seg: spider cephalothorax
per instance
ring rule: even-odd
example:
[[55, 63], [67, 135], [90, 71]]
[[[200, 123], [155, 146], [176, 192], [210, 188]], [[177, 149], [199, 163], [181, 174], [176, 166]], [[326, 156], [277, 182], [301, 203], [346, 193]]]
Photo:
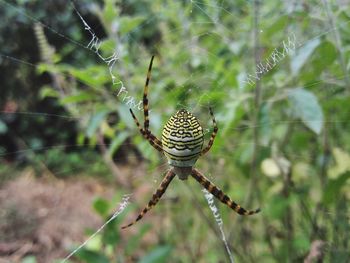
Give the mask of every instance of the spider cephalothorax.
[[147, 75], [146, 82], [144, 89], [143, 99], [144, 117], [144, 127], [142, 127], [131, 109], [129, 109], [135, 122], [144, 138], [147, 139], [152, 146], [167, 157], [171, 169], [166, 174], [160, 185], [152, 197], [147, 206], [143, 209], [134, 222], [122, 227], [126, 228], [134, 224], [142, 218], [150, 209], [156, 205], [172, 180], [177, 175], [182, 180], [186, 180], [190, 174], [196, 180], [215, 197], [241, 215], [251, 215], [259, 212], [260, 208], [249, 212], [230, 199], [226, 194], [212, 183], [202, 174], [198, 170], [193, 167], [199, 157], [209, 151], [214, 141], [218, 130], [216, 122], [211, 107], [209, 109], [213, 122], [214, 128], [207, 146], [203, 149], [204, 138], [203, 133], [203, 129], [195, 116], [183, 108], [180, 110], [168, 120], [164, 127], [161, 141], [149, 131], [149, 121], [148, 100], [147, 96], [148, 92], [148, 88], [154, 56], [152, 56]]

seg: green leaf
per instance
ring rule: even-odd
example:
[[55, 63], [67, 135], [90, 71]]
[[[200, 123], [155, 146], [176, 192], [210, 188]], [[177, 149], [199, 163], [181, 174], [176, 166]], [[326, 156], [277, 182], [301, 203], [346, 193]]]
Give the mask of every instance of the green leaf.
[[319, 38], [317, 38], [309, 41], [305, 44], [302, 47], [298, 48], [298, 51], [296, 55], [292, 57], [291, 61], [291, 65], [292, 75], [294, 75], [294, 76], [298, 74], [300, 70], [307, 61], [312, 53], [321, 42]]
[[265, 43], [270, 44], [272, 36], [276, 34], [276, 35], [284, 29], [288, 23], [289, 19], [289, 16], [287, 15], [282, 15], [276, 20], [267, 20], [271, 23], [267, 25], [265, 31], [264, 29], [264, 34], [262, 34], [262, 37]]
[[329, 181], [324, 192], [323, 197], [323, 203], [326, 205], [328, 205], [334, 202], [335, 202], [339, 195], [339, 193], [341, 189], [346, 183], [346, 182], [350, 177], [350, 171], [347, 171], [336, 179], [330, 180]]
[[[103, 57], [108, 57], [112, 55], [111, 52], [111, 48], [112, 46], [116, 46], [116, 43], [114, 39], [104, 39], [100, 41], [99, 52]], [[107, 67], [107, 64], [106, 65]]]
[[128, 137], [129, 135], [129, 133], [125, 131], [121, 131], [123, 132], [119, 132], [114, 139], [113, 139], [111, 144], [109, 148], [109, 154], [112, 156], [115, 152], [122, 144]]
[[107, 70], [105, 70], [109, 68], [107, 64], [103, 65], [104, 64], [97, 66], [91, 66], [87, 68], [83, 69], [70, 69], [69, 72], [71, 74], [79, 80], [88, 86], [93, 88], [97, 88], [110, 81], [110, 75], [109, 75]]
[[116, 19], [119, 15], [119, 10], [117, 7], [116, 0], [105, 0], [104, 3], [103, 13], [101, 14], [99, 14], [103, 17], [103, 21], [107, 21], [108, 23], [112, 23], [114, 19]]
[[78, 103], [82, 102], [91, 101], [95, 99], [96, 97], [96, 95], [90, 92], [83, 91], [75, 95], [68, 96], [62, 99], [61, 102], [64, 104], [74, 103]]
[[42, 89], [41, 87], [40, 94], [40, 98], [43, 99], [48, 97], [52, 97], [56, 98], [59, 97], [59, 94], [53, 87], [46, 85], [45, 86], [44, 85]]
[[227, 103], [226, 108], [227, 106], [227, 111], [225, 114], [225, 120], [222, 133], [223, 133], [225, 136], [231, 127], [236, 117], [236, 112], [241, 103], [241, 101], [239, 100], [234, 100], [236, 101], [231, 101]]
[[337, 56], [337, 50], [333, 43], [329, 41], [324, 40], [316, 49], [315, 52], [315, 56], [313, 56], [312, 63], [312, 70], [318, 75], [328, 67], [336, 60]]
[[328, 177], [332, 179], [335, 179], [339, 177], [339, 176], [347, 171], [350, 171], [350, 154], [346, 151], [337, 147], [336, 147], [332, 149], [332, 154], [334, 161], [335, 161], [333, 166], [329, 168], [328, 173]]
[[28, 256], [24, 258], [23, 258], [21, 262], [22, 263], [36, 263], [37, 262], [36, 257], [32, 256]]
[[103, 233], [102, 240], [104, 244], [108, 244], [114, 246], [120, 241], [120, 231], [119, 233], [120, 227], [120, 221], [115, 218], [114, 220], [110, 221], [110, 222], [108, 225], [107, 224]]
[[102, 198], [96, 198], [98, 199], [94, 200], [93, 206], [96, 212], [97, 210], [98, 214], [102, 216], [103, 217], [107, 216], [108, 212], [110, 208], [109, 202], [106, 200]]
[[45, 72], [58, 72], [53, 69], [56, 68], [52, 65], [47, 64], [43, 63], [40, 63], [36, 68], [37, 73], [39, 74], [43, 74]]
[[289, 205], [290, 205], [290, 199], [292, 198], [281, 198], [281, 196], [280, 195], [276, 195], [271, 198], [269, 203], [264, 211], [266, 211], [268, 218], [274, 219], [278, 219], [282, 218], [285, 214]]
[[[225, 108], [226, 108], [222, 118], [224, 121], [224, 125], [222, 130], [222, 134], [225, 135], [230, 131], [235, 124], [237, 122], [243, 117], [245, 113], [243, 109], [242, 108], [242, 103], [250, 97], [250, 95], [245, 93], [241, 94], [239, 94], [235, 100], [229, 100], [227, 104]], [[218, 116], [218, 119], [220, 119], [220, 116]]]
[[128, 17], [130, 16], [123, 16], [121, 19], [120, 28], [120, 32], [121, 34], [125, 34], [133, 30], [142, 23], [145, 19], [144, 17], [140, 16]]
[[270, 107], [268, 103], [263, 103], [260, 108], [259, 115], [259, 123], [261, 139], [261, 143], [266, 146], [268, 145], [271, 135], [271, 126], [269, 113]]
[[310, 242], [309, 238], [306, 233], [298, 233], [300, 234], [296, 234], [293, 240], [293, 244], [296, 251], [304, 251], [304, 252], [309, 250], [310, 246]]
[[312, 93], [302, 88], [296, 88], [288, 91], [288, 98], [292, 105], [292, 109], [296, 117], [300, 118], [305, 125], [318, 135], [321, 132], [323, 123], [323, 113], [321, 108], [315, 95]]
[[82, 248], [84, 249], [80, 249], [76, 254], [77, 257], [87, 263], [109, 263], [109, 261], [107, 257], [102, 254], [89, 250]]
[[[129, 109], [125, 104], [121, 103], [117, 109], [118, 111], [118, 117], [119, 115], [123, 123], [125, 123], [130, 129], [135, 130], [135, 124], [131, 115]], [[137, 115], [138, 115], [138, 111], [134, 111], [134, 114]]]
[[102, 110], [98, 112], [90, 119], [86, 132], [86, 135], [90, 138], [94, 135], [101, 123], [105, 118], [106, 116], [109, 112], [109, 110]]
[[0, 118], [0, 134], [5, 134], [8, 130], [8, 128], [5, 122], [3, 122]]
[[144, 224], [142, 225], [141, 225], [136, 235], [129, 237], [125, 250], [125, 253], [128, 255], [132, 255], [132, 254], [139, 246], [140, 242], [142, 238], [150, 229], [150, 225], [148, 224]]
[[145, 256], [138, 262], [140, 263], [156, 263], [169, 262], [169, 258], [168, 258], [171, 252], [171, 246], [162, 246], [155, 248], [155, 249]]

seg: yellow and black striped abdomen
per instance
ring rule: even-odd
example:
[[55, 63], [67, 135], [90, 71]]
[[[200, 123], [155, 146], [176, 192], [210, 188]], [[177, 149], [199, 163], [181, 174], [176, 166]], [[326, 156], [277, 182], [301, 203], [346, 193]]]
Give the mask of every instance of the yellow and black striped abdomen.
[[197, 119], [189, 112], [184, 109], [180, 110], [168, 120], [164, 127], [162, 135], [162, 141], [163, 149], [164, 153], [167, 158], [170, 165], [178, 167], [192, 167], [197, 160], [201, 152], [203, 145], [204, 139], [203, 134], [203, 130]]

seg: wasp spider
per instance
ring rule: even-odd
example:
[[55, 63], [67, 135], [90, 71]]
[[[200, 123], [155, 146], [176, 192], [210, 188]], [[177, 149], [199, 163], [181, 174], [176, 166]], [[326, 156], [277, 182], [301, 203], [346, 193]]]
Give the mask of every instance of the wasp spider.
[[150, 209], [156, 205], [164, 193], [174, 177], [178, 175], [179, 179], [186, 180], [190, 175], [213, 195], [240, 215], [251, 215], [259, 212], [261, 210], [248, 211], [229, 198], [225, 193], [212, 183], [201, 173], [193, 167], [199, 157], [209, 151], [212, 146], [218, 130], [217, 124], [211, 108], [209, 108], [210, 114], [212, 118], [214, 128], [207, 146], [203, 149], [204, 138], [203, 129], [195, 116], [184, 109], [180, 110], [168, 120], [164, 127], [161, 140], [151, 133], [149, 127], [148, 90], [154, 56], [152, 56], [149, 66], [143, 96], [144, 123], [144, 127], [142, 127], [131, 109], [130, 110], [132, 116], [138, 128], [145, 139], [157, 150], [165, 155], [171, 168], [166, 174], [160, 185], [145, 208], [141, 211], [136, 220], [129, 224], [122, 227], [123, 229], [131, 226], [141, 219]]

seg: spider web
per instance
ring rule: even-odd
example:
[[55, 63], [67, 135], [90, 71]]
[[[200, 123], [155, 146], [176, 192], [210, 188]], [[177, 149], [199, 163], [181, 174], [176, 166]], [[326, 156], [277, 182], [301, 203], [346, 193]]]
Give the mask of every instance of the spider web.
[[[99, 51], [101, 41], [94, 31], [93, 26], [88, 24], [76, 8], [73, 2], [69, 2], [72, 8], [76, 13], [82, 24], [82, 28], [91, 35], [91, 39], [89, 43], [80, 43], [71, 38], [60, 33], [58, 29], [54, 29], [43, 22], [30, 15], [30, 10], [22, 10], [6, 1], [1, 0], [1, 5], [14, 10], [28, 17], [34, 22], [38, 22], [53, 33], [75, 44], [78, 49], [86, 49], [88, 53], [93, 53], [100, 58], [100, 63], [105, 65], [109, 71], [113, 86], [117, 86], [115, 94], [116, 98], [127, 106], [135, 109], [142, 110], [141, 101], [136, 99], [137, 95], [133, 93], [119, 76], [114, 72], [118, 72], [118, 65], [123, 62], [120, 56], [120, 50], [112, 48], [110, 56], [104, 57]], [[247, 69], [247, 74], [240, 79], [240, 86], [247, 84], [251, 86], [255, 86], [255, 81], [260, 79], [272, 69], [277, 70], [287, 56], [294, 56], [296, 51], [308, 44], [312, 40], [319, 39], [328, 34], [333, 33], [335, 29], [348, 24], [350, 21], [336, 27], [332, 25], [328, 28], [305, 39], [291, 32], [287, 34], [286, 38], [280, 40], [275, 50], [271, 52], [267, 59], [259, 61], [257, 68]], [[190, 21], [190, 23], [212, 23], [218, 32], [207, 32], [201, 33], [189, 39], [179, 41], [187, 44], [188, 48], [192, 49], [201, 60], [208, 61], [208, 56], [220, 57], [193, 43], [193, 39], [205, 34], [218, 37], [225, 43], [231, 41], [225, 37], [225, 32], [233, 33], [218, 17], [218, 12], [224, 12], [234, 17], [233, 13], [225, 7], [225, 1], [215, 1], [209, 2], [191, 1], [187, 3], [193, 12], [202, 12], [207, 19], [206, 21]], [[185, 89], [185, 95], [195, 94], [200, 90], [202, 95], [191, 104], [183, 104], [179, 102], [177, 106], [185, 108], [192, 112], [197, 110], [202, 107], [207, 108], [208, 105], [202, 103], [203, 100], [207, 101], [210, 96], [208, 91], [203, 90], [201, 86], [194, 85], [190, 89], [183, 86], [178, 87]], [[230, 250], [222, 227], [222, 219], [209, 195], [205, 192], [205, 196], [222, 235], [222, 239], [226, 243], [225, 247], [231, 261], [233, 263], [233, 254]], [[85, 242], [74, 251], [74, 253], [83, 246], [94, 236], [100, 232], [104, 226], [117, 217], [125, 208], [129, 201], [124, 199], [121, 205], [112, 217]], [[0, 56], [13, 62], [36, 68], [36, 64], [6, 54], [6, 51], [2, 50]], [[34, 115], [38, 115], [46, 117], [56, 117], [69, 120], [76, 119], [70, 116], [60, 115], [55, 115], [43, 112], [16, 112], [12, 114]], [[211, 76], [196, 75], [189, 72], [187, 78], [192, 83], [201, 80], [207, 82], [208, 87], [213, 79]], [[56, 147], [81, 147], [81, 145], [64, 145], [45, 146], [39, 150], [44, 150]], [[294, 120], [282, 120], [270, 122], [276, 125], [284, 124], [296, 121]], [[145, 20], [137, 29], [145, 26], [156, 18], [152, 17]], [[328, 80], [332, 81], [341, 80], [347, 76], [342, 75]], [[0, 157], [12, 154], [19, 153], [17, 152], [3, 153]], [[332, 123], [343, 122], [343, 120], [332, 119]], [[309, 84], [306, 88], [318, 84], [320, 81]], [[248, 141], [241, 144], [252, 144], [252, 141]], [[206, 133], [210, 133], [210, 128], [206, 128]], [[158, 170], [158, 167], [154, 167], [150, 171]], [[143, 57], [138, 60], [149, 60]], [[247, 126], [246, 129], [251, 129], [253, 126]], [[260, 33], [264, 34], [264, 29], [261, 29]], [[324, 7], [318, 7], [321, 11]], [[57, 170], [57, 174], [63, 172]], [[305, 158], [305, 156], [300, 156], [300, 158]], [[67, 259], [74, 254], [70, 254]], [[130, 42], [132, 38], [130, 34]], [[220, 115], [218, 119], [220, 122]], [[155, 182], [159, 180], [154, 179]]]

